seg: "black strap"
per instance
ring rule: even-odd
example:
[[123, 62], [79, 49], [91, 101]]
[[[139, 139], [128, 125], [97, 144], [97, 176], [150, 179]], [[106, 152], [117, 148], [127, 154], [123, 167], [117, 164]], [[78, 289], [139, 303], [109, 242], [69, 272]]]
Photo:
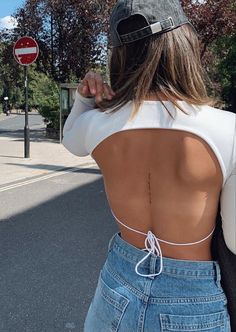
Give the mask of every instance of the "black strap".
[[[139, 30], [134, 31], [130, 33], [122, 35], [120, 35], [120, 39], [122, 43], [128, 43], [133, 42], [140, 39], [153, 35], [153, 33], [150, 25], [146, 27]], [[160, 34], [161, 33], [164, 31], [169, 30], [174, 28], [174, 24], [172, 19], [171, 17], [167, 19], [160, 22], [159, 21], [161, 28]]]

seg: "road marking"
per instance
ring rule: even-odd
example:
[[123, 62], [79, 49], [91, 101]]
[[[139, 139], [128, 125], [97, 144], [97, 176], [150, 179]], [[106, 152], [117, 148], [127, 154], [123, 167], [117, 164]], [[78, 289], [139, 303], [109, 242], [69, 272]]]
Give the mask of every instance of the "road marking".
[[69, 322], [65, 324], [65, 327], [69, 329], [74, 329], [76, 327], [75, 323], [71, 322]]
[[[10, 185], [0, 188], [0, 192], [2, 192], [13, 189], [30, 184], [37, 182], [42, 181], [58, 176], [64, 175], [70, 172], [75, 172], [79, 169], [90, 168], [88, 167], [96, 166], [96, 163], [86, 163], [88, 164], [84, 164], [73, 167], [64, 168], [60, 168], [56, 169], [48, 174], [47, 175], [43, 175], [34, 179], [27, 180], [22, 182]], [[63, 171], [61, 170], [66, 169]]]

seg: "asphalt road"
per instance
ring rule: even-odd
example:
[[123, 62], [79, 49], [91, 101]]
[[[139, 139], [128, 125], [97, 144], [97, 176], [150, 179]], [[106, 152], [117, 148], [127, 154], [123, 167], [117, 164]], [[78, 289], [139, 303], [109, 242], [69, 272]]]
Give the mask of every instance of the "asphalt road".
[[110, 237], [117, 231], [117, 227], [112, 217], [106, 199], [101, 174], [97, 168], [83, 169], [63, 175], [58, 175], [45, 180], [19, 187], [6, 191], [0, 192], [0, 332], [82, 332], [84, 319], [95, 290], [99, 272], [106, 258], [107, 248]]
[[[19, 114], [13, 113], [9, 116], [6, 116], [2, 114], [0, 120], [0, 136], [6, 136], [14, 138], [23, 138], [24, 136], [25, 117], [24, 113]], [[33, 139], [44, 136], [45, 134], [45, 124], [43, 120], [42, 116], [36, 113], [29, 113], [29, 126], [31, 135], [30, 135]]]

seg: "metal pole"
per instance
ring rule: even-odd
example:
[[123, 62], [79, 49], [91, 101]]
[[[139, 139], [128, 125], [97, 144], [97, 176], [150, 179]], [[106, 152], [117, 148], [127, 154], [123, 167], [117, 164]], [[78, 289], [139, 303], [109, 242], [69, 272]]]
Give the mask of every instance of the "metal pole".
[[60, 85], [60, 145], [62, 142], [62, 89]]
[[24, 66], [25, 85], [25, 118], [24, 137], [24, 156], [25, 158], [29, 158], [30, 156], [30, 133], [28, 121], [28, 66]]

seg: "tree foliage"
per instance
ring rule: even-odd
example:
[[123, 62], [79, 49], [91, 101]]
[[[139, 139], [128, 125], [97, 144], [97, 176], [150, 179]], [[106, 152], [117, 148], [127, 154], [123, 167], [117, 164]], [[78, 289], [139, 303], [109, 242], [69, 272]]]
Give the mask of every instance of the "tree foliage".
[[[38, 69], [49, 75], [58, 82], [65, 82], [70, 81], [72, 77], [81, 78], [88, 69], [96, 65], [97, 62], [104, 63], [106, 59], [106, 36], [109, 26], [109, 13], [116, 0], [105, 0], [101, 1], [93, 0], [26, 0], [25, 5], [17, 10], [16, 17], [19, 26], [15, 29], [14, 34], [21, 35], [29, 34], [38, 41], [40, 48], [40, 56], [37, 62]], [[208, 0], [204, 1], [182, 0], [183, 7], [198, 32], [202, 45], [202, 56], [206, 55], [208, 48], [218, 37], [223, 35], [227, 36], [232, 34], [236, 26], [236, 6], [234, 0]]]
[[221, 91], [222, 99], [225, 100], [229, 107], [229, 109], [236, 113], [236, 32], [233, 36], [229, 37], [220, 37], [215, 44], [214, 49], [214, 54], [217, 60], [217, 71], [219, 79], [222, 83], [222, 89]]
[[[107, 37], [109, 26], [109, 13], [116, 0], [26, 0], [23, 6], [18, 9], [15, 15], [19, 25], [12, 31], [0, 31], [0, 96], [6, 93], [9, 95], [11, 104], [18, 106], [23, 105], [23, 87], [24, 83], [23, 70], [14, 60], [12, 54], [13, 43], [18, 37], [28, 34], [37, 40], [40, 48], [40, 55], [34, 68], [34, 76], [38, 77], [36, 72], [43, 73], [56, 83], [63, 82], [79, 81], [88, 69], [106, 65]], [[217, 91], [230, 105], [234, 104], [232, 88], [235, 78], [232, 66], [235, 47], [236, 11], [236, 5], [235, 0], [181, 0], [185, 11], [198, 32], [201, 42], [203, 63], [213, 79]], [[37, 90], [37, 84], [33, 84], [33, 89]]]
[[236, 28], [236, 4], [235, 0], [209, 0], [203, 1], [181, 0], [186, 13], [196, 29], [199, 35], [202, 45], [202, 56], [204, 56], [206, 52], [208, 47], [216, 40], [223, 35], [224, 36], [231, 36]]
[[55, 129], [59, 129], [59, 107], [60, 109], [59, 100], [59, 90], [58, 86], [55, 81], [54, 81], [46, 74], [31, 70], [30, 73], [30, 78], [29, 93], [31, 102], [31, 107], [37, 108], [39, 112], [43, 117], [48, 127], [54, 127]]
[[71, 76], [82, 77], [87, 69], [95, 64], [98, 60], [102, 61], [104, 56], [103, 53], [103, 40], [100, 35], [104, 29], [105, 22], [102, 18], [101, 11], [104, 10], [104, 5], [99, 5], [97, 1], [57, 0], [26, 0], [24, 7], [19, 9], [16, 14], [16, 18], [18, 22], [18, 27], [14, 30], [18, 35], [29, 34], [39, 42], [40, 52], [40, 57], [38, 63], [38, 69], [50, 75], [54, 79], [59, 82], [66, 82], [70, 80]]
[[15, 107], [21, 107], [23, 102], [23, 91], [22, 87], [23, 81], [22, 82], [23, 76], [23, 70], [16, 62], [13, 57], [13, 53], [12, 44], [11, 40], [12, 36], [9, 37], [5, 32], [0, 32], [0, 91], [0, 97], [2, 103], [4, 96], [8, 96], [11, 105]]

